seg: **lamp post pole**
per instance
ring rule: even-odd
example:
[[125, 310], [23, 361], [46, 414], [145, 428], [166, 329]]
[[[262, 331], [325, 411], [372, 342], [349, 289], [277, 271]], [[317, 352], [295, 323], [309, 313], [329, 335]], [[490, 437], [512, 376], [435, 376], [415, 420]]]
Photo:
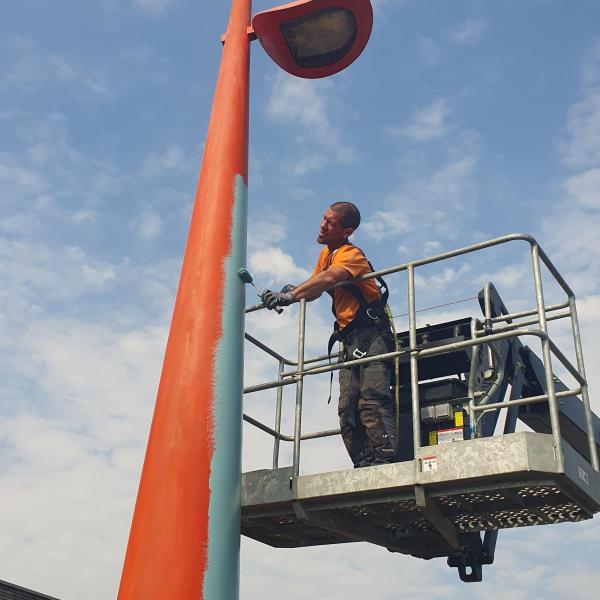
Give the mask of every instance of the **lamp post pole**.
[[215, 93], [201, 171], [150, 434], [133, 517], [118, 596], [118, 600], [187, 599], [229, 600], [239, 598], [239, 575], [241, 446], [244, 307], [244, 287], [236, 272], [246, 263], [249, 64], [249, 28], [252, 0], [233, 0]]

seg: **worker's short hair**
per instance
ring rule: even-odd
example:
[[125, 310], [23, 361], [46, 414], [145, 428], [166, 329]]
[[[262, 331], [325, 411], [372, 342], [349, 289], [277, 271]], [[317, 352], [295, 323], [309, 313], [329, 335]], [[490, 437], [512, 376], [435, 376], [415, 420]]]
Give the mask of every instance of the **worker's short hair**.
[[361, 218], [359, 210], [353, 203], [347, 202], [336, 202], [331, 204], [329, 209], [341, 216], [341, 225], [344, 227], [350, 227], [354, 230], [356, 230], [360, 224]]

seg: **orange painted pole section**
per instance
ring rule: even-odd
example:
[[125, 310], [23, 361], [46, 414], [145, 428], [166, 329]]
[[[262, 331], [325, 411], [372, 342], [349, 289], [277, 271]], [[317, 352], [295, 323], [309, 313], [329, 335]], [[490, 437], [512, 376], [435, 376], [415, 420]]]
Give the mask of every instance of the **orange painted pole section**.
[[245, 266], [248, 142], [249, 39], [246, 31], [250, 22], [251, 0], [233, 0], [205, 147], [205, 151], [147, 449], [120, 584], [118, 600], [226, 600], [238, 598], [239, 580], [240, 484], [243, 324], [244, 290], [236, 269]]

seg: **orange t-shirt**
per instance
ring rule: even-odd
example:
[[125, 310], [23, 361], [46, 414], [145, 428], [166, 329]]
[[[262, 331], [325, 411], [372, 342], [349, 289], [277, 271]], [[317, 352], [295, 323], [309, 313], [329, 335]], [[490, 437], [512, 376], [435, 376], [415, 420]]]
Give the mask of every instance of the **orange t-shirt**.
[[[331, 266], [341, 267], [349, 273], [351, 279], [371, 272], [367, 259], [357, 247], [351, 244], [346, 244], [330, 253], [327, 247], [322, 250], [312, 275], [326, 270]], [[333, 297], [333, 304], [340, 329], [345, 327], [354, 319], [359, 307], [359, 303], [351, 292], [342, 286], [331, 290]], [[367, 302], [371, 302], [381, 297], [375, 279], [368, 280], [355, 283], [363, 294]]]

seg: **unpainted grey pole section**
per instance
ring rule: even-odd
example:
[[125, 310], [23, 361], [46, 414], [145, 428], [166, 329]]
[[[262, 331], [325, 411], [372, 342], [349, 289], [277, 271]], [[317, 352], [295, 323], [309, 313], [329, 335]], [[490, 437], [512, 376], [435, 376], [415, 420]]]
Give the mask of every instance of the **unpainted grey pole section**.
[[562, 449], [557, 401], [555, 391], [554, 380], [552, 368], [550, 342], [548, 338], [547, 326], [540, 265], [539, 248], [537, 244], [531, 244], [531, 252], [535, 289], [536, 299], [540, 329], [546, 336], [541, 341], [545, 375], [553, 439], [556, 455], [557, 466], [560, 471], [564, 470], [564, 457]]
[[411, 263], [407, 269], [408, 283], [409, 342], [411, 350], [410, 357], [411, 391], [413, 426], [414, 454], [416, 460], [421, 445], [420, 416], [418, 378], [416, 323], [415, 294], [414, 281], [414, 267]]
[[569, 298], [571, 314], [572, 327], [578, 371], [586, 381], [586, 383], [581, 385], [582, 395], [584, 406], [587, 431], [590, 454], [592, 465], [596, 471], [599, 471], [599, 465], [598, 456], [593, 427], [592, 415], [589, 397], [581, 340], [578, 318], [574, 295]]
[[[275, 425], [275, 431], [280, 435], [281, 426], [282, 401], [283, 395], [283, 387], [277, 387], [276, 398]], [[274, 437], [273, 462], [273, 470], [278, 468], [279, 451], [280, 447], [280, 437], [279, 435]], [[280, 359], [278, 370], [278, 381], [283, 380], [284, 361]]]
[[293, 473], [296, 478], [299, 474], [300, 450], [301, 438], [302, 401], [303, 387], [304, 353], [305, 343], [305, 326], [306, 300], [301, 300], [300, 303], [298, 332], [298, 366], [297, 371], [296, 394], [295, 417], [294, 436], [293, 459]]

